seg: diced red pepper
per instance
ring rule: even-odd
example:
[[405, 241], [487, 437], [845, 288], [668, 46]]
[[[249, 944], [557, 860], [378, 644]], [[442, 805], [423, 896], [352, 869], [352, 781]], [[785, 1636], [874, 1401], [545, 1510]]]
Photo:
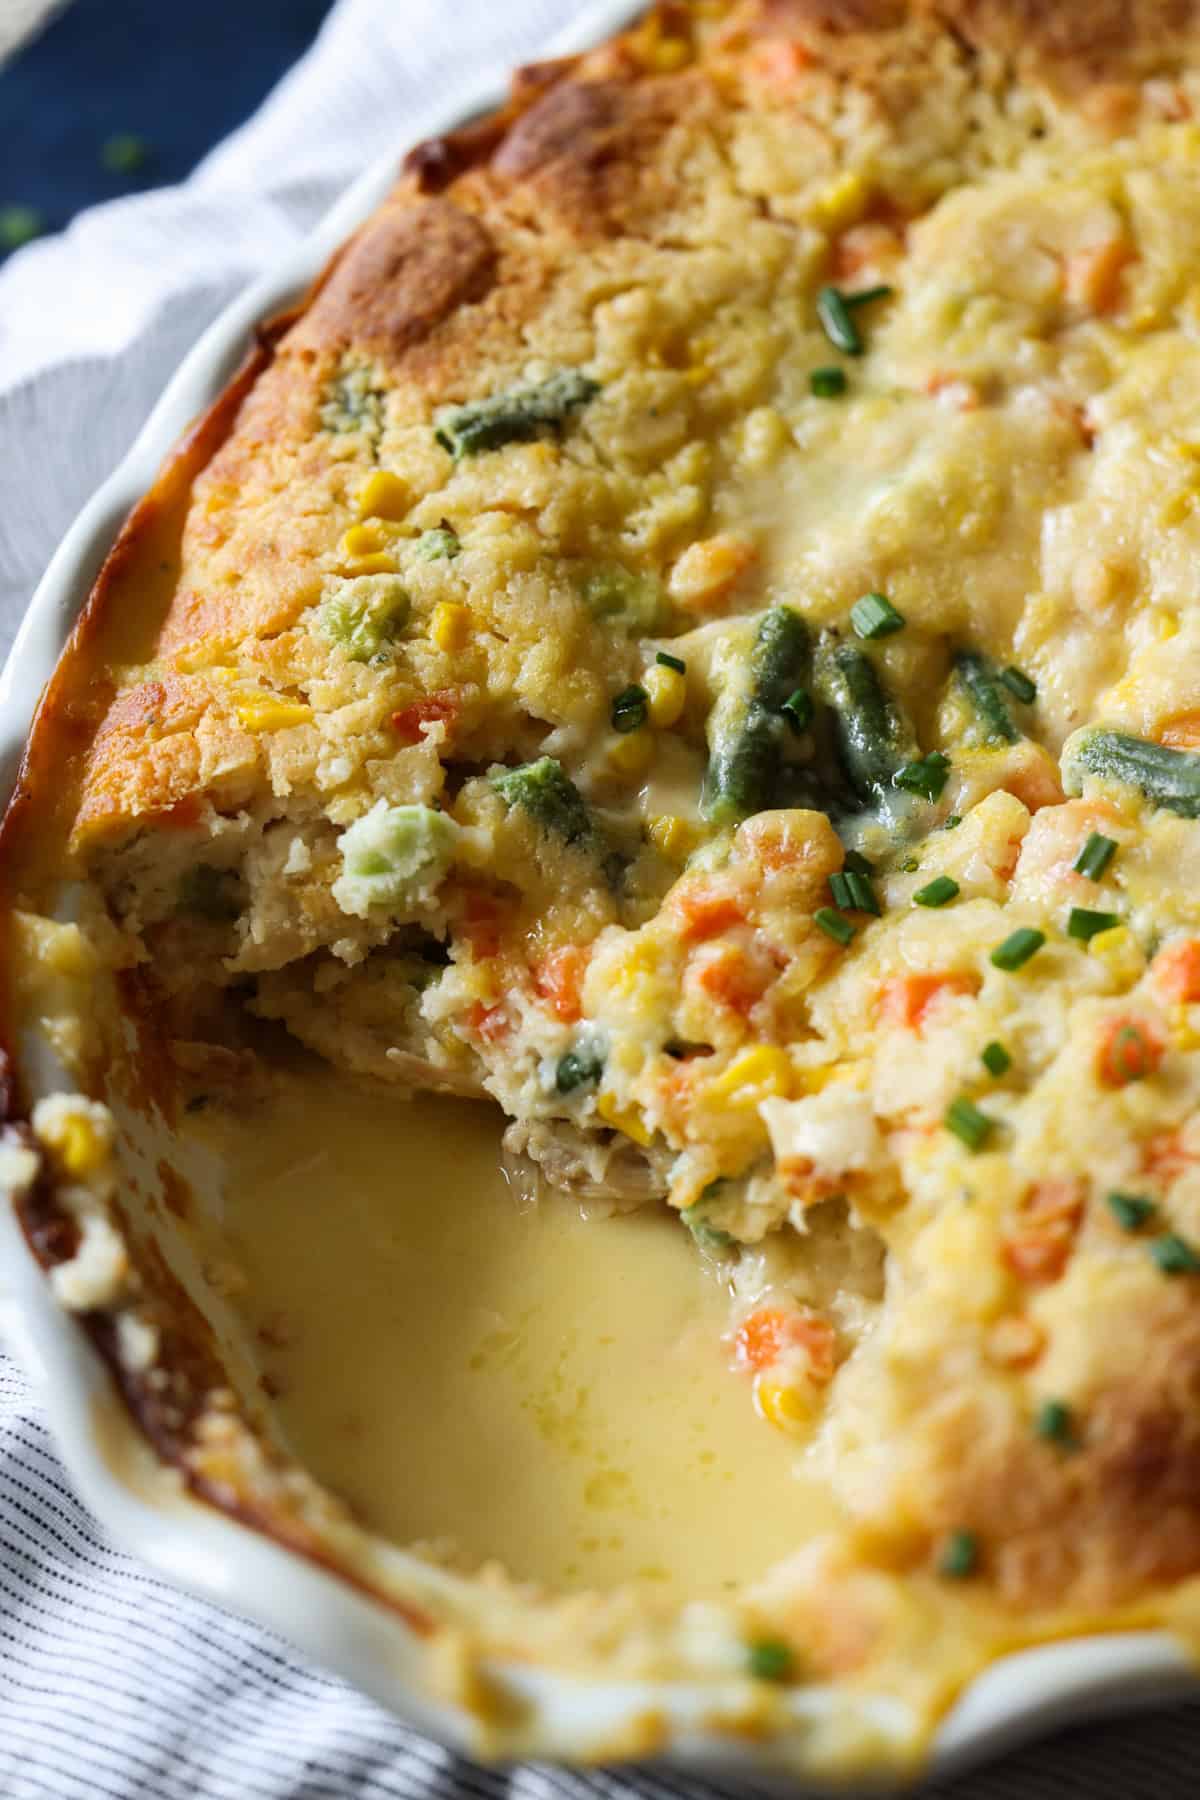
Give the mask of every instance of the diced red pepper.
[[392, 715], [391, 726], [402, 743], [413, 744], [421, 742], [425, 725], [445, 721], [448, 733], [452, 732], [461, 708], [459, 696], [453, 690], [443, 690], [424, 697], [399, 710]]

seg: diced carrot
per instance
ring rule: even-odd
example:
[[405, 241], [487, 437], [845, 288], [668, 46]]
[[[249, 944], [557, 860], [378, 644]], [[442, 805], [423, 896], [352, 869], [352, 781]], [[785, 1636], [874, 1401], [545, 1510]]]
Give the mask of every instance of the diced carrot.
[[779, 38], [772, 38], [759, 45], [754, 52], [754, 63], [762, 82], [777, 90], [784, 91], [792, 87], [811, 63], [811, 55], [800, 42]]
[[1049, 1178], [1033, 1184], [1023, 1199], [1022, 1210], [1031, 1223], [1039, 1225], [1066, 1224], [1074, 1229], [1082, 1217], [1086, 1193], [1086, 1184], [1078, 1177], [1063, 1176]]
[[882, 218], [872, 217], [850, 227], [839, 235], [833, 247], [832, 274], [836, 282], [848, 282], [863, 275], [864, 271], [879, 269], [898, 256], [903, 248], [900, 232]]
[[578, 1021], [582, 1010], [581, 987], [589, 956], [588, 948], [580, 945], [564, 945], [552, 952], [541, 961], [534, 971], [534, 986], [539, 995], [548, 1002], [551, 1010], [561, 1022], [568, 1024]]
[[1200, 747], [1200, 710], [1186, 712], [1175, 716], [1166, 723], [1159, 733], [1159, 741], [1169, 747], [1181, 749], [1195, 749]]
[[1122, 297], [1121, 275], [1132, 254], [1128, 244], [1122, 237], [1111, 237], [1065, 257], [1064, 282], [1066, 296], [1070, 302], [1094, 314], [1104, 314], [1114, 310]]
[[847, 1176], [818, 1171], [810, 1159], [805, 1156], [779, 1159], [776, 1164], [776, 1173], [786, 1189], [790, 1198], [804, 1208], [817, 1205], [847, 1187]]
[[1016, 1234], [1005, 1240], [1002, 1252], [1006, 1264], [1019, 1279], [1036, 1283], [1050, 1283], [1060, 1278], [1070, 1257], [1075, 1233], [1062, 1223]]
[[988, 1351], [993, 1360], [1009, 1368], [1026, 1368], [1035, 1363], [1045, 1346], [1045, 1333], [1035, 1321], [1022, 1314], [1012, 1313], [999, 1318], [988, 1333]]
[[466, 940], [477, 960], [497, 955], [503, 940], [502, 924], [505, 910], [494, 896], [476, 888], [468, 888], [463, 898], [463, 914], [459, 927], [459, 935]]
[[1162, 1063], [1166, 1045], [1151, 1022], [1124, 1015], [1107, 1021], [1102, 1029], [1097, 1058], [1097, 1073], [1102, 1084], [1111, 1088], [1119, 1088], [1152, 1075]]
[[487, 1006], [483, 1001], [475, 1001], [467, 1013], [467, 1022], [470, 1029], [486, 1043], [495, 1044], [504, 1040], [512, 1031], [512, 1024], [503, 1005]]
[[1153, 959], [1152, 970], [1157, 984], [1167, 997], [1177, 1002], [1190, 1003], [1200, 1001], [1200, 939], [1183, 939], [1169, 944]]
[[892, 978], [881, 984], [877, 996], [879, 1015], [884, 1022], [920, 1031], [930, 1010], [945, 996], [976, 993], [980, 979], [970, 974], [945, 972], [908, 975]]
[[679, 936], [684, 943], [693, 943], [716, 936], [745, 919], [745, 907], [740, 897], [726, 889], [698, 884], [678, 887], [669, 902], [680, 921]]
[[835, 1368], [835, 1333], [827, 1322], [813, 1314], [787, 1311], [783, 1308], [760, 1308], [743, 1320], [734, 1335], [735, 1356], [740, 1366], [756, 1370], [769, 1368], [791, 1349], [801, 1349], [806, 1353], [809, 1373], [815, 1381], [826, 1382], [832, 1378]]
[[706, 959], [699, 967], [695, 977], [697, 984], [709, 996], [743, 1016], [747, 1016], [770, 984], [773, 971], [754, 962], [740, 949], [731, 945]]
[[392, 714], [391, 725], [402, 743], [413, 744], [422, 741], [424, 725], [445, 721], [448, 733], [452, 731], [461, 708], [459, 696], [453, 690], [443, 690], [424, 697]]
[[959, 411], [966, 412], [978, 410], [982, 404], [982, 398], [977, 384], [951, 371], [935, 371], [926, 382], [926, 392], [933, 397], [943, 397]]
[[1182, 1130], [1174, 1129], [1155, 1134], [1147, 1140], [1143, 1148], [1142, 1164], [1145, 1171], [1163, 1183], [1168, 1185], [1200, 1162], [1200, 1149], [1193, 1151], [1185, 1142]]

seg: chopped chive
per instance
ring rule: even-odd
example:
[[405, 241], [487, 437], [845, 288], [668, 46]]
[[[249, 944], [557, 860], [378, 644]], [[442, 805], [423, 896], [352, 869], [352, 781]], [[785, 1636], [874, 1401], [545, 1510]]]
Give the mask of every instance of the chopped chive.
[[145, 140], [133, 133], [118, 133], [106, 140], [102, 148], [101, 157], [103, 165], [110, 172], [126, 175], [136, 173], [145, 166], [149, 158], [149, 148]]
[[944, 819], [941, 829], [945, 831], [950, 831], [959, 827], [962, 822], [962, 815], [953, 812]]
[[625, 734], [633, 732], [644, 724], [648, 715], [648, 696], [644, 688], [637, 684], [631, 684], [613, 699], [610, 716], [613, 728], [619, 733]]
[[813, 916], [815, 924], [827, 935], [843, 947], [847, 945], [855, 934], [855, 927], [842, 913], [831, 908], [820, 908]]
[[763, 1639], [747, 1646], [747, 1663], [750, 1674], [757, 1679], [767, 1681], [785, 1681], [793, 1671], [795, 1659], [791, 1647], [781, 1640]]
[[990, 960], [994, 966], [1008, 972], [1016, 971], [1026, 963], [1042, 948], [1046, 941], [1045, 934], [1036, 928], [1022, 927], [1015, 931], [991, 952]]
[[965, 1096], [959, 1096], [951, 1104], [944, 1116], [944, 1125], [965, 1144], [968, 1149], [976, 1151], [982, 1147], [994, 1128], [996, 1122], [980, 1110]]
[[899, 866], [901, 871], [908, 873], [916, 872], [919, 868], [919, 861], [916, 857], [910, 856], [902, 861]]
[[16, 250], [40, 236], [45, 231], [45, 221], [43, 215], [33, 207], [17, 204], [0, 206], [0, 253]]
[[810, 374], [810, 389], [814, 396], [827, 398], [840, 396], [845, 392], [847, 381], [845, 371], [835, 366], [824, 366], [812, 370]]
[[1114, 1191], [1107, 1194], [1105, 1203], [1122, 1230], [1131, 1233], [1137, 1232], [1157, 1214], [1157, 1203], [1147, 1197]]
[[940, 874], [914, 893], [913, 900], [918, 905], [931, 908], [941, 908], [960, 894], [959, 884], [951, 877]]
[[783, 703], [781, 710], [789, 725], [797, 735], [802, 735], [807, 729], [813, 717], [813, 702], [809, 692], [799, 687]]
[[893, 784], [932, 802], [939, 798], [945, 786], [950, 767], [950, 760], [943, 752], [933, 751], [924, 757], [905, 765], [896, 772], [893, 778]]
[[866, 857], [856, 850], [846, 850], [844, 857], [844, 867], [846, 871], [871, 877], [875, 872], [875, 867]]
[[1075, 1442], [1074, 1422], [1070, 1407], [1061, 1400], [1048, 1399], [1039, 1408], [1034, 1418], [1033, 1427], [1037, 1437], [1064, 1446], [1072, 1446]]
[[998, 1041], [992, 1041], [981, 1051], [981, 1059], [985, 1067], [992, 1076], [999, 1078], [1011, 1068], [1012, 1058], [1005, 1046]]
[[1150, 1255], [1162, 1273], [1169, 1275], [1200, 1273], [1200, 1254], [1184, 1239], [1175, 1233], [1168, 1233], [1154, 1241], [1150, 1246]]
[[1100, 881], [1118, 847], [1115, 841], [1100, 833], [1093, 832], [1082, 848], [1073, 866], [1075, 871], [1093, 881]]
[[893, 634], [904, 627], [906, 620], [884, 595], [872, 591], [854, 604], [850, 611], [850, 621], [857, 635], [866, 640], [874, 640]]
[[670, 669], [682, 675], [686, 673], [686, 661], [670, 653], [661, 650], [656, 652], [655, 659], [656, 665]]
[[847, 875], [842, 872], [835, 872], [829, 876], [830, 890], [835, 903], [839, 908], [848, 909], [851, 905], [851, 895]]
[[937, 1570], [940, 1575], [952, 1579], [966, 1579], [976, 1571], [979, 1560], [979, 1545], [977, 1535], [967, 1530], [956, 1530], [948, 1535], [944, 1541], [937, 1562]]
[[1119, 916], [1113, 913], [1072, 907], [1068, 918], [1067, 931], [1069, 936], [1086, 942], [1099, 933], [1116, 927], [1120, 922]]
[[857, 356], [864, 350], [863, 340], [844, 296], [836, 287], [826, 285], [820, 288], [817, 295], [816, 308], [819, 321], [826, 335], [836, 348], [848, 355]]
[[868, 288], [848, 293], [842, 292], [842, 299], [847, 307], [853, 309], [891, 296], [894, 290], [890, 285], [881, 284]]
[[1036, 698], [1037, 690], [1036, 683], [1020, 669], [1011, 666], [1000, 672], [999, 679], [1014, 697], [1026, 704], [1032, 704]]
[[877, 916], [881, 915], [879, 902], [869, 878], [855, 870], [847, 870], [845, 876], [853, 897], [854, 906], [859, 910]]

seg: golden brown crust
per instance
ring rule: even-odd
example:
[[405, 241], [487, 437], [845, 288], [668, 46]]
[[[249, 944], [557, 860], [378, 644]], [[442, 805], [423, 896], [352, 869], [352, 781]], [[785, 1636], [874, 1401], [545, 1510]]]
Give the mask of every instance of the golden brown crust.
[[497, 257], [490, 235], [478, 218], [443, 200], [427, 199], [406, 206], [392, 205], [370, 221], [336, 261], [291, 338], [290, 349], [339, 350], [353, 345], [356, 350], [398, 357], [426, 338], [454, 310], [483, 298], [494, 277]]

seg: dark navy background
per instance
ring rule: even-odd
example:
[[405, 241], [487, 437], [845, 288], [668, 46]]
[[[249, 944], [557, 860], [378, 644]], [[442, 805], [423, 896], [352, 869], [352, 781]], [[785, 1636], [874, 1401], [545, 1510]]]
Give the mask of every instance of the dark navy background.
[[[29, 206], [41, 215], [44, 230], [58, 230], [82, 207], [151, 186], [181, 180], [216, 142], [251, 114], [285, 70], [309, 46], [332, 0], [75, 0], [0, 70], [0, 207]], [[128, 174], [113, 173], [102, 162], [106, 140], [129, 133], [145, 141], [149, 154], [144, 166]]]

